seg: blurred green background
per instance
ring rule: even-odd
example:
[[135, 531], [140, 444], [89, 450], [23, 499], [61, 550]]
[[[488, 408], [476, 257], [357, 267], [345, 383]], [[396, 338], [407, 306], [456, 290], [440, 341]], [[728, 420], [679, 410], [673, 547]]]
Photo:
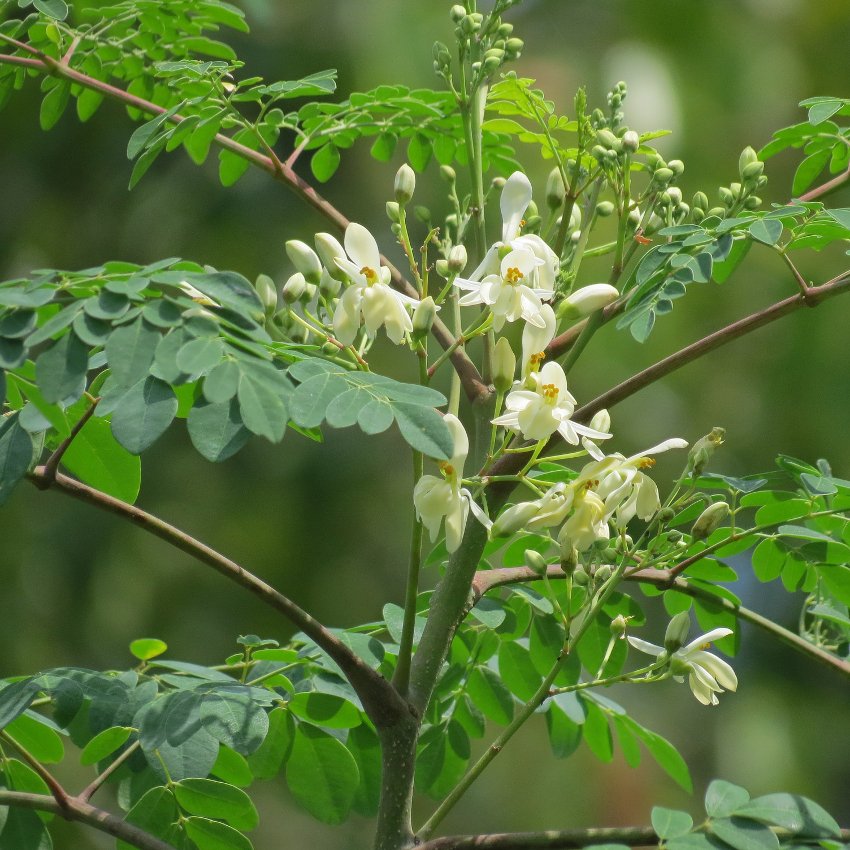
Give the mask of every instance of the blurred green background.
[[[850, 6], [801, 0], [606, 0], [528, 0], [509, 15], [527, 49], [515, 69], [533, 78], [568, 113], [575, 89], [584, 84], [595, 106], [619, 78], [628, 81], [627, 122], [638, 130], [673, 129], [659, 149], [685, 161], [684, 197], [736, 180], [738, 152], [746, 145], [763, 146], [774, 129], [804, 118], [797, 101], [817, 94], [847, 95]], [[251, 172], [231, 190], [219, 188], [214, 158], [198, 169], [180, 152], [161, 158], [131, 194], [125, 190], [131, 170], [123, 152], [133, 127], [120, 107], [106, 103], [86, 126], [78, 124], [71, 109], [48, 135], [39, 130], [37, 84], [33, 82], [0, 114], [0, 274], [4, 280], [40, 267], [83, 268], [111, 258], [145, 262], [172, 255], [283, 281], [290, 272], [282, 243], [328, 227], [264, 174]], [[216, 469], [195, 453], [179, 425], [145, 455], [141, 505], [230, 555], [286, 592], [328, 624], [344, 626], [379, 617], [383, 602], [402, 599], [409, 519], [409, 461], [396, 435], [368, 439], [357, 431], [330, 432], [321, 447], [291, 432], [279, 447], [256, 441]], [[166, 545], [62, 497], [23, 485], [0, 514], [0, 562], [5, 596], [0, 603], [0, 676], [66, 664], [108, 668], [132, 665], [126, 646], [134, 637], [155, 635], [169, 642], [172, 656], [213, 664], [230, 653], [240, 632], [285, 639], [288, 624]], [[795, 314], [682, 370], [612, 411], [618, 449], [628, 454], [674, 434], [692, 441], [718, 424], [729, 432], [714, 470], [743, 475], [769, 468], [779, 450], [805, 458], [828, 457], [838, 476], [850, 477], [848, 320], [850, 305], [840, 298], [822, 309]], [[707, 710], [676, 684], [614, 693], [641, 721], [672, 739], [690, 761], [698, 795], [714, 775], [746, 785], [753, 794], [787, 789], [815, 797], [845, 823], [850, 822], [847, 683], [744, 627], [743, 649], [735, 662], [741, 689]], [[431, 44], [452, 39], [446, 1], [429, 0], [244, 0], [254, 35], [231, 38], [250, 72], [285, 80], [333, 66], [340, 69], [340, 96], [387, 82], [432, 87]], [[551, 760], [542, 721], [523, 731], [444, 825], [448, 831], [494, 831], [647, 822], [652, 803], [702, 810], [648, 762], [631, 771], [621, 761], [599, 766], [583, 748], [566, 763]], [[575, 373], [572, 390], [580, 402], [709, 331], [795, 291], [791, 278], [769, 250], [754, 248], [741, 270], [725, 286], [695, 285], [643, 347], [609, 327], [596, 337]], [[258, 791], [263, 821], [255, 841], [258, 850], [312, 846], [333, 850], [366, 845], [369, 825], [357, 818], [337, 829], [322, 827], [294, 808], [282, 786], [266, 785]], [[336, 177], [322, 191], [348, 215], [392, 242], [383, 210], [401, 153], [391, 167], [371, 161], [365, 145], [347, 153]], [[748, 604], [793, 628], [800, 602], [779, 589], [745, 582], [741, 592]], [[796, 157], [788, 153], [768, 162], [765, 202], [787, 201]], [[841, 249], [798, 258], [805, 277], [820, 283], [847, 266]], [[419, 180], [418, 199], [441, 209], [434, 165]], [[522, 150], [541, 201], [547, 167]], [[61, 839], [57, 846], [108, 847], [95, 836]], [[604, 266], [587, 263], [583, 282], [604, 279]], [[661, 486], [677, 472], [669, 460], [657, 467]], [[387, 345], [379, 353], [389, 369], [401, 354]], [[834, 206], [850, 206], [850, 189], [831, 198]]]

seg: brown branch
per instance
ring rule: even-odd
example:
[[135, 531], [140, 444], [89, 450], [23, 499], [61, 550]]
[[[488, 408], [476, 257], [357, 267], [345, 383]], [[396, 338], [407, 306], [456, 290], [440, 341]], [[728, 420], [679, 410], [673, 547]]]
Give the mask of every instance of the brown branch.
[[150, 834], [136, 826], [106, 811], [74, 798], [69, 798], [67, 809], [62, 809], [55, 799], [47, 795], [19, 792], [0, 789], [0, 805], [11, 806], [57, 814], [69, 820], [84, 823], [98, 830], [130, 844], [141, 850], [174, 850], [173, 846]]
[[536, 848], [547, 848], [547, 850], [574, 850], [587, 846], [611, 843], [623, 844], [633, 847], [653, 846], [658, 843], [658, 836], [651, 827], [607, 828], [573, 829], [557, 831], [446, 836], [431, 840], [417, 846], [417, 850], [473, 850], [473, 848], [491, 848], [491, 850], [532, 850]]
[[79, 433], [92, 416], [100, 399], [94, 399], [91, 404], [73, 427], [68, 437], [60, 443], [60, 444], [47, 460], [44, 466], [44, 480], [40, 482], [40, 486], [45, 489], [51, 485], [55, 480], [60, 462], [65, 453]]
[[850, 179], [850, 166], [845, 171], [839, 174], [822, 184], [813, 188], [799, 196], [796, 200], [803, 202], [813, 201], [840, 187]]
[[46, 784], [61, 813], [66, 816], [69, 811], [70, 801], [70, 795], [50, 772], [44, 766], [41, 762], [32, 755], [17, 741], [3, 730], [0, 734], [0, 739], [9, 743], [16, 749], [23, 759]]
[[[284, 184], [300, 199], [318, 212], [343, 232], [350, 222], [343, 214], [296, 173], [289, 164], [254, 150], [219, 132], [213, 140], [218, 146], [240, 156]], [[62, 77], [148, 114], [159, 115], [168, 112], [166, 108], [105, 82], [96, 79], [42, 54], [40, 59], [0, 54], [0, 63], [18, 64], [49, 74]], [[451, 355], [452, 362], [460, 378], [470, 402], [485, 402], [491, 397], [491, 388], [483, 380], [475, 365], [462, 348], [456, 348]], [[385, 256], [382, 261], [390, 271], [394, 288], [412, 297], [418, 297], [417, 291]], [[432, 334], [442, 348], [447, 349], [454, 341], [454, 336], [442, 320], [436, 319], [432, 327]], [[179, 124], [185, 118], [178, 113], [167, 118], [170, 123]]]
[[[280, 592], [230, 559], [166, 522], [141, 509], [123, 502], [60, 473], [56, 475], [51, 487], [67, 495], [127, 520], [191, 556], [247, 590], [288, 619], [321, 648], [340, 666], [360, 698], [368, 716], [378, 728], [392, 726], [410, 712], [408, 704], [388, 681], [364, 662], [321, 623]], [[38, 466], [28, 476], [36, 486], [43, 487], [48, 480], [44, 466]]]
[[[647, 583], [663, 589], [673, 589], [686, 595], [706, 601], [731, 613], [737, 618], [758, 627], [789, 646], [845, 675], [850, 675], [850, 663], [816, 646], [793, 632], [782, 627], [748, 608], [738, 605], [703, 588], [691, 584], [684, 579], [673, 575], [671, 570], [645, 569], [626, 575], [625, 580]], [[476, 572], [472, 585], [473, 601], [477, 602], [489, 590], [502, 586], [539, 580], [540, 576], [528, 567], [500, 568]], [[559, 565], [550, 565], [547, 571], [547, 578], [555, 580], [566, 577]]]

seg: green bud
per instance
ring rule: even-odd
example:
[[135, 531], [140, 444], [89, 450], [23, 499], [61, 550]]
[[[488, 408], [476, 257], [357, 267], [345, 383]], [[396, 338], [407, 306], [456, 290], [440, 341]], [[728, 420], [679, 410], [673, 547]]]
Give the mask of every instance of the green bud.
[[720, 187], [719, 191], [719, 195], [721, 200], [726, 206], [730, 206], [734, 201], [734, 197], [732, 192], [729, 188], [725, 187]]
[[496, 58], [500, 62], [504, 59], [505, 55], [505, 51], [502, 49], [493, 47], [484, 52], [484, 59]]
[[519, 56], [524, 48], [524, 42], [521, 38], [513, 37], [507, 40], [505, 47], [507, 53], [511, 58], [515, 58]]
[[600, 144], [606, 148], [613, 149], [620, 147], [620, 140], [616, 137], [614, 133], [607, 129], [600, 129], [597, 133], [597, 139]]
[[460, 22], [461, 32], [466, 35], [470, 35], [476, 32], [480, 29], [480, 23], [476, 23], [471, 15], [465, 15]]
[[445, 222], [447, 228], [456, 228], [458, 225], [458, 219], [457, 215], [453, 213], [446, 217]]
[[443, 258], [438, 258], [435, 263], [435, 269], [438, 275], [446, 280], [450, 275], [449, 265], [447, 260]]
[[653, 182], [659, 185], [666, 185], [674, 178], [674, 171], [668, 167], [663, 167], [656, 170], [653, 174]]
[[730, 509], [728, 504], [724, 501], [720, 501], [709, 505], [700, 515], [694, 523], [692, 527], [692, 536], [694, 540], [702, 540], [710, 536], [730, 514]]
[[707, 213], [708, 216], [714, 216], [722, 218], [725, 216], [726, 212], [725, 208], [717, 206], [710, 209]]
[[608, 153], [607, 149], [600, 145], [595, 145], [591, 150], [591, 155], [596, 159], [601, 161], [605, 159]]
[[597, 568], [594, 574], [594, 579], [600, 583], [607, 581], [613, 573], [613, 569], [610, 565], [604, 564]]
[[690, 614], [686, 610], [675, 615], [671, 620], [665, 632], [664, 647], [668, 653], [674, 653], [684, 645], [687, 639], [691, 627]]
[[705, 211], [709, 208], [709, 200], [706, 194], [699, 190], [693, 197], [692, 203], [694, 208], [698, 208]]
[[691, 217], [694, 223], [699, 223], [705, 218], [706, 214], [702, 209], [698, 208], [694, 208], [692, 211]]
[[501, 393], [507, 393], [512, 388], [516, 367], [516, 357], [508, 340], [503, 336], [498, 339], [494, 348], [493, 363], [493, 381], [497, 391]]
[[398, 223], [400, 220], [400, 206], [398, 202], [394, 201], [388, 201], [385, 206], [387, 218], [394, 223]]
[[547, 562], [540, 552], [532, 549], [526, 549], [524, 553], [524, 557], [527, 565], [533, 572], [540, 576], [544, 576], [547, 572], [548, 566]]
[[485, 74], [492, 74], [499, 69], [502, 63], [502, 60], [493, 56], [491, 56], [484, 59], [483, 64], [483, 69]]
[[565, 299], [561, 301], [557, 308], [557, 318], [565, 318], [572, 321], [583, 318], [604, 308], [619, 297], [619, 291], [610, 284], [589, 284], [576, 290]]
[[552, 169], [548, 176], [546, 186], [546, 204], [552, 210], [558, 209], [563, 203], [566, 189], [560, 170], [557, 167]]
[[492, 537], [510, 536], [521, 529], [533, 518], [537, 515], [538, 507], [534, 502], [523, 502], [512, 506], [499, 515], [492, 526], [491, 533]]
[[463, 244], [452, 246], [448, 256], [448, 267], [450, 271], [459, 274], [465, 269], [468, 261], [468, 256], [466, 248]]
[[274, 282], [268, 275], [261, 274], [256, 277], [254, 286], [259, 298], [263, 305], [264, 310], [267, 316], [273, 315], [277, 309], [278, 299], [276, 288]]
[[615, 209], [613, 202], [607, 200], [599, 202], [596, 206], [596, 215], [600, 217], [608, 217], [614, 213]]
[[509, 38], [513, 31], [514, 27], [511, 23], [502, 23], [497, 30], [497, 35], [502, 38]]
[[330, 234], [320, 232], [315, 235], [314, 242], [318, 254], [325, 268], [330, 276], [340, 281], [346, 280], [345, 272], [340, 269], [336, 263], [336, 258], [345, 259], [347, 256], [343, 247], [335, 237]]
[[629, 130], [624, 133], [621, 140], [623, 149], [632, 153], [637, 151], [640, 145], [640, 138], [638, 133], [633, 130]]
[[761, 175], [764, 169], [764, 162], [752, 162], [743, 169], [741, 176], [743, 181], [748, 182], [753, 181]]
[[602, 110], [597, 107], [592, 111], [591, 116], [591, 121], [594, 126], [600, 127], [605, 125], [606, 121], [605, 116]]
[[[585, 586], [588, 584], [589, 578], [587, 573], [583, 567], [579, 566], [573, 570], [572, 577], [573, 583], [577, 586]], [[568, 572], [565, 568], [564, 572]]]
[[401, 227], [399, 223], [392, 223], [390, 228], [391, 232], [395, 237], [400, 238], [401, 236]]
[[427, 224], [431, 221], [431, 213], [428, 207], [420, 205], [414, 206], [414, 216], [421, 222]]
[[466, 9], [461, 4], [456, 4], [451, 7], [450, 12], [450, 16], [452, 21], [457, 24], [466, 16]]
[[756, 183], [756, 188], [760, 188], [768, 183], [768, 177], [765, 175], [761, 175], [758, 179]]
[[689, 453], [688, 458], [688, 469], [695, 477], [701, 474], [716, 449], [724, 443], [725, 429], [716, 425], [710, 433], [702, 437], [694, 444]]
[[741, 183], [737, 182], [730, 183], [730, 190], [733, 196], [736, 200], [740, 198], [742, 189]]
[[755, 210], [759, 208], [762, 204], [762, 200], [759, 196], [752, 195], [745, 200], [744, 205], [747, 210]]
[[662, 524], [667, 522], [672, 519], [675, 514], [675, 510], [669, 507], [665, 507], [660, 510], [657, 515], [657, 520]]
[[322, 276], [319, 285], [319, 292], [327, 299], [335, 298], [338, 294], [341, 288], [342, 283], [339, 279], [332, 276], [327, 269], [323, 269]]
[[527, 215], [525, 221], [525, 225], [523, 229], [523, 233], [539, 233], [542, 226], [542, 216], [534, 214], [536, 215]]
[[277, 312], [272, 319], [274, 325], [287, 334], [290, 332], [293, 323], [289, 313], [289, 308], [287, 307]]
[[339, 348], [333, 343], [327, 340], [321, 347], [321, 352], [326, 355], [330, 356], [339, 353]]
[[317, 297], [318, 287], [312, 283], [307, 283], [300, 299], [303, 304], [307, 304]]
[[301, 299], [306, 289], [306, 281], [304, 276], [301, 272], [297, 272], [288, 279], [283, 288], [282, 293], [284, 301], [288, 304], [293, 304]]
[[745, 176], [744, 172], [746, 168], [758, 162], [758, 156], [756, 152], [752, 147], [748, 146], [740, 153], [738, 166], [740, 175], [743, 179]]
[[396, 201], [401, 205], [406, 205], [412, 198], [415, 191], [416, 179], [413, 169], [405, 162], [398, 170], [395, 176], [394, 185], [394, 192]]
[[438, 41], [434, 43], [432, 50], [432, 55], [434, 62], [435, 70], [439, 72], [449, 67], [451, 62], [451, 54], [447, 46], [441, 42]]
[[612, 635], [619, 637], [625, 636], [628, 626], [628, 618], [621, 614], [619, 614], [612, 620], [609, 628]]
[[437, 309], [434, 300], [430, 295], [421, 300], [414, 310], [412, 318], [413, 331], [412, 335], [414, 339], [422, 339], [429, 333], [436, 317]]
[[456, 172], [451, 166], [447, 165], [441, 165], [440, 168], [440, 174], [441, 178], [451, 185], [456, 182]]
[[285, 244], [287, 254], [298, 272], [302, 274], [307, 282], [318, 284], [321, 276], [322, 264], [316, 253], [307, 245], [303, 242], [298, 240], [289, 240]]
[[500, 190], [505, 187], [506, 179], [502, 177], [495, 177], [491, 182], [492, 189], [496, 190]]
[[685, 169], [684, 163], [681, 160], [675, 159], [671, 160], [667, 163], [667, 167], [671, 169], [674, 173], [677, 176], [681, 175]]

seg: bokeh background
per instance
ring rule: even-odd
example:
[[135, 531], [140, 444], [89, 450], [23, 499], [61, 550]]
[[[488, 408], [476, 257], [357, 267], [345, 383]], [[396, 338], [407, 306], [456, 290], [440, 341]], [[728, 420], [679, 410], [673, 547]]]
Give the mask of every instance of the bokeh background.
[[[638, 130], [672, 129], [659, 145], [664, 155], [685, 160], [684, 197], [736, 180], [738, 154], [745, 145], [762, 146], [776, 128], [804, 119], [797, 101], [818, 94], [847, 95], [850, 10], [845, 4], [784, 0], [606, 0], [528, 0], [508, 15], [527, 48], [517, 67], [569, 113], [576, 87], [585, 85], [594, 106], [619, 78], [628, 81], [627, 122]], [[250, 173], [231, 190], [219, 188], [214, 158], [198, 169], [180, 152], [161, 159], [131, 194], [125, 149], [132, 125], [118, 105], [105, 104], [87, 125], [78, 124], [71, 109], [48, 135], [39, 131], [37, 83], [33, 82], [0, 115], [0, 272], [4, 280], [40, 267], [83, 268], [111, 258], [145, 262], [176, 255], [254, 276], [264, 271], [282, 282], [288, 274], [284, 239], [305, 238], [327, 226], [263, 173]], [[290, 432], [279, 447], [257, 440], [218, 468], [200, 459], [179, 424], [145, 455], [141, 505], [217, 547], [282, 589], [328, 624], [344, 626], [377, 618], [384, 601], [402, 599], [409, 519], [409, 465], [402, 441], [392, 434], [368, 439], [357, 431], [331, 432], [321, 447]], [[140, 635], [166, 639], [174, 657], [215, 664], [232, 651], [236, 635], [250, 632], [284, 640], [289, 628], [257, 603], [160, 542], [65, 498], [22, 485], [0, 515], [0, 676], [66, 664], [107, 668], [130, 666], [127, 643]], [[850, 478], [848, 325], [850, 304], [838, 299], [822, 309], [795, 314], [684, 369], [613, 411], [619, 449], [628, 454], [674, 434], [693, 441], [716, 424], [726, 426], [729, 438], [714, 469], [736, 475], [769, 469], [777, 452], [830, 460], [837, 475]], [[735, 663], [742, 687], [707, 710], [676, 684], [614, 693], [640, 721], [672, 739], [689, 759], [698, 797], [715, 775], [745, 785], [754, 794], [787, 789], [812, 796], [849, 822], [848, 684], [743, 626], [743, 647]], [[251, 72], [286, 80], [332, 66], [340, 70], [340, 96], [387, 82], [432, 87], [431, 44], [452, 37], [444, 0], [243, 0], [254, 35], [231, 38]], [[653, 766], [598, 765], [584, 748], [566, 763], [551, 760], [542, 723], [530, 723], [444, 825], [451, 831], [495, 831], [646, 822], [652, 803], [702, 810]], [[775, 255], [755, 247], [742, 269], [723, 287], [696, 284], [643, 347], [609, 327], [597, 336], [576, 371], [572, 392], [582, 401], [698, 336], [792, 292], [795, 286]], [[267, 784], [258, 791], [263, 821], [254, 841], [258, 849], [314, 847], [330, 850], [366, 846], [369, 824], [355, 817], [341, 828], [322, 828], [294, 807], [282, 785]], [[366, 146], [348, 152], [325, 194], [346, 213], [391, 239], [383, 213], [395, 169], [370, 160]], [[793, 628], [801, 600], [775, 588], [744, 582], [745, 602]], [[791, 153], [769, 161], [765, 201], [786, 201], [796, 158]], [[798, 259], [805, 276], [819, 283], [846, 267], [843, 248]], [[440, 210], [439, 185], [434, 165], [419, 181], [418, 198]], [[530, 149], [522, 152], [541, 199], [546, 170]], [[67, 831], [59, 847], [95, 848], [109, 843]], [[604, 268], [587, 263], [584, 282], [604, 279]], [[391, 369], [401, 355], [385, 346], [378, 354]], [[661, 484], [675, 474], [674, 464], [658, 466]], [[831, 202], [850, 207], [850, 190], [842, 190]]]

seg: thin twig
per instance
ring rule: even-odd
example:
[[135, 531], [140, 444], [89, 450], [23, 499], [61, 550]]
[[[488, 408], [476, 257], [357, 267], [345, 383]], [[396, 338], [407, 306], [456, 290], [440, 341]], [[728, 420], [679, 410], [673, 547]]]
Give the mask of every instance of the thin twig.
[[53, 798], [63, 814], [67, 816], [70, 806], [70, 796], [54, 776], [45, 768], [43, 764], [31, 754], [17, 741], [5, 731], [0, 731], [0, 738], [13, 746], [27, 763], [44, 782], [49, 789]]
[[129, 746], [94, 779], [89, 785], [76, 795], [76, 799], [82, 802], [88, 802], [93, 795], [120, 766], [133, 755], [140, 746], [140, 740], [138, 739]]
[[69, 447], [92, 416], [99, 401], [99, 398], [93, 400], [91, 404], [73, 427], [68, 437], [64, 440], [60, 444], [47, 460], [44, 466], [44, 479], [40, 486], [44, 489], [50, 486], [55, 480], [59, 465], [62, 458]]
[[[51, 488], [127, 520], [193, 557], [249, 591], [290, 620], [330, 656], [344, 672], [363, 703], [364, 710], [376, 726], [393, 725], [401, 716], [409, 713], [409, 707], [391, 684], [375, 671], [316, 619], [270, 585], [220, 553], [159, 518], [60, 473], [55, 478]], [[44, 466], [38, 466], [29, 475], [30, 480], [41, 488], [47, 479]]]
[[540, 847], [549, 850], [574, 850], [591, 845], [614, 843], [637, 847], [651, 846], [657, 844], [658, 836], [651, 827], [602, 828], [558, 830], [538, 832], [443, 836], [418, 845], [417, 850], [474, 850], [474, 848], [491, 848], [491, 850], [535, 850]]

